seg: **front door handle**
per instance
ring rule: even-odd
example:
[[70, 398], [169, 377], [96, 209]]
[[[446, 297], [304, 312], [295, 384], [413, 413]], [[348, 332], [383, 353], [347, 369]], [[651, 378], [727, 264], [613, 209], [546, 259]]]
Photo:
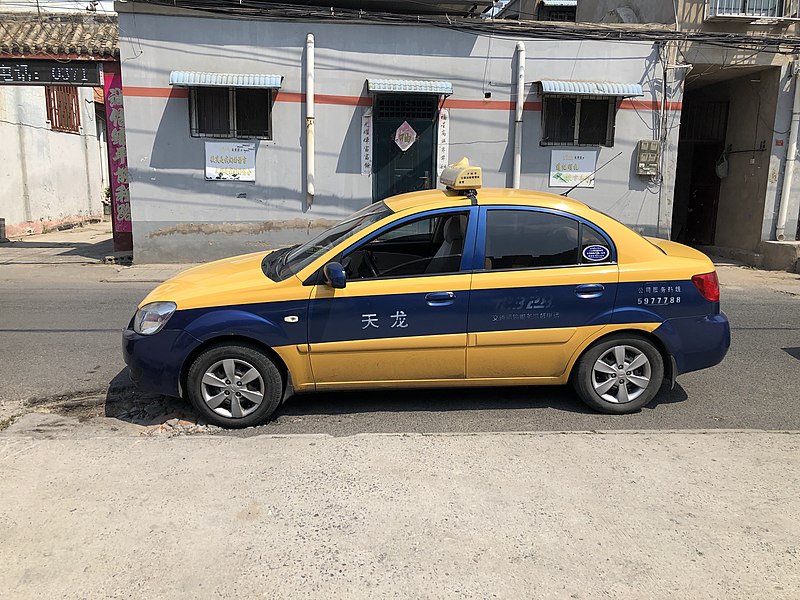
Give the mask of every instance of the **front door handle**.
[[604, 286], [600, 284], [584, 284], [576, 286], [575, 293], [578, 298], [587, 299], [597, 298], [603, 295], [604, 290]]
[[455, 294], [452, 292], [436, 292], [432, 293], [428, 293], [425, 297], [425, 300], [430, 307], [453, 305], [455, 298]]

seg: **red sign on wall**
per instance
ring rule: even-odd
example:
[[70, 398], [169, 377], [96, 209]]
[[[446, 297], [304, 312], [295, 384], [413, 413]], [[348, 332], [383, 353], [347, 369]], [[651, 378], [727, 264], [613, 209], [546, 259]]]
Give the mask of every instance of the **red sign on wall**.
[[107, 142], [109, 162], [109, 172], [112, 206], [113, 229], [115, 233], [122, 232], [131, 232], [131, 218], [128, 169], [123, 101], [122, 79], [119, 64], [108, 63], [104, 65], [103, 76], [106, 118]]

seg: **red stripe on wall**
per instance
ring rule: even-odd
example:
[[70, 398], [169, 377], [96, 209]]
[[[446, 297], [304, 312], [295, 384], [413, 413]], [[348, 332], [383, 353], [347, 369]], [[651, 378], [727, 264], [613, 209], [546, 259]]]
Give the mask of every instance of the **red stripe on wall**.
[[123, 86], [123, 93], [125, 96], [136, 97], [163, 98], [189, 98], [188, 89], [179, 87], [159, 88], [146, 87], [128, 86]]
[[[444, 108], [455, 109], [488, 110], [499, 110], [510, 111], [515, 110], [515, 102], [496, 100], [472, 100], [447, 98], [444, 103]], [[180, 87], [159, 88], [149, 87], [124, 86], [124, 95], [132, 97], [167, 98], [188, 98], [188, 89]], [[355, 96], [315, 94], [315, 103], [326, 105], [359, 106], [373, 106], [372, 98], [368, 96]], [[619, 109], [645, 110], [652, 111], [661, 109], [662, 103], [658, 101], [627, 99], [620, 101]], [[279, 91], [276, 96], [275, 102], [305, 103], [305, 94], [292, 92]], [[529, 101], [524, 103], [524, 110], [534, 112], [542, 110], [542, 102]], [[683, 102], [666, 102], [666, 109], [670, 111], [681, 111]]]
[[[516, 103], [511, 101], [475, 100], [465, 100], [448, 98], [444, 104], [444, 108], [466, 109], [489, 110], [516, 110]], [[531, 111], [540, 111], [542, 107], [541, 102], [524, 102], [524, 110]]]
[[[315, 94], [315, 103], [320, 104], [338, 105], [359, 106], [372, 106], [372, 98], [363, 96], [343, 96], [337, 95]], [[305, 103], [305, 94], [279, 91], [276, 96], [276, 102], [288, 102]]]
[[[625, 99], [620, 104], [620, 109], [649, 110], [653, 111], [661, 109], [662, 103], [659, 101], [649, 101], [643, 100]], [[680, 111], [682, 108], [682, 102], [666, 102], [666, 109], [670, 111]]]

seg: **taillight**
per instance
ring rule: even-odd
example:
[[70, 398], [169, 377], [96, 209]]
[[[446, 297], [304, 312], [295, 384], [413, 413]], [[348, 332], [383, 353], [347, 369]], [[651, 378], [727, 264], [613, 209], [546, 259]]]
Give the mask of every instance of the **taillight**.
[[713, 302], [719, 302], [720, 298], [720, 292], [718, 278], [715, 271], [710, 273], [695, 275], [691, 278], [692, 282], [706, 300]]

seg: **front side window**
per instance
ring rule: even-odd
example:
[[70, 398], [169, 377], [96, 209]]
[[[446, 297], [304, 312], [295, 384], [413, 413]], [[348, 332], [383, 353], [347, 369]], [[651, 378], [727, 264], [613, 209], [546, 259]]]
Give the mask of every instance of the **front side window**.
[[526, 269], [547, 267], [570, 266], [579, 264], [579, 249], [580, 229], [578, 221], [564, 216], [549, 213], [525, 210], [505, 209], [487, 210], [485, 254], [485, 270]]
[[47, 118], [53, 131], [58, 131], [72, 133], [80, 133], [80, 105], [77, 86], [45, 86]]
[[408, 221], [381, 233], [347, 253], [342, 260], [349, 280], [368, 279], [383, 277], [402, 277], [456, 273], [460, 271], [469, 213], [447, 212]]
[[196, 137], [227, 138], [245, 138], [272, 139], [271, 116], [273, 98], [272, 89], [209, 87], [194, 87], [190, 92], [191, 136]]
[[541, 145], [591, 146], [596, 145], [609, 147], [614, 145], [614, 127], [616, 112], [616, 99], [603, 97], [557, 96], [546, 95], [543, 100]]

